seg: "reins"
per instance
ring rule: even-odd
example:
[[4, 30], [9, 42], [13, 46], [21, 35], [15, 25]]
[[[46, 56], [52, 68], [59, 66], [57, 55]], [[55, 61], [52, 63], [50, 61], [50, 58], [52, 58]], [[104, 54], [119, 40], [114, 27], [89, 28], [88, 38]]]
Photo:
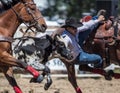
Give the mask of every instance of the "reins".
[[[22, 18], [16, 11], [13, 7], [11, 8], [16, 15], [18, 19], [19, 20], [23, 23], [24, 23], [25, 26], [26, 24], [27, 29], [25, 33], [29, 30], [32, 30], [30, 31], [35, 32], [30, 28], [34, 26], [33, 25], [29, 25], [29, 27], [27, 24]], [[24, 6], [20, 9], [21, 10]], [[33, 17], [33, 19], [34, 19], [34, 18]]]
[[[35, 20], [39, 20], [39, 19], [44, 17], [39, 16], [41, 17], [36, 18], [35, 19], [32, 13], [32, 11], [31, 13], [29, 9], [27, 9], [25, 10], [29, 13], [27, 14], [30, 14], [33, 19], [33, 21], [36, 21], [34, 24], [28, 25], [19, 14], [20, 13], [17, 13], [15, 9], [13, 7], [11, 8], [12, 10], [16, 15], [19, 21], [20, 20], [23, 24], [24, 22], [24, 24], [27, 28], [23, 34], [23, 36], [19, 38], [14, 38], [14, 40], [19, 39], [19, 41], [14, 48], [14, 50], [17, 48], [20, 43], [20, 41], [21, 43], [25, 35], [29, 30], [33, 32], [36, 32], [31, 28], [35, 26], [33, 25], [35, 25], [37, 21]], [[24, 7], [27, 8], [27, 6], [25, 5], [30, 4], [34, 4], [31, 2], [27, 3], [23, 3], [24, 5], [20, 10]]]

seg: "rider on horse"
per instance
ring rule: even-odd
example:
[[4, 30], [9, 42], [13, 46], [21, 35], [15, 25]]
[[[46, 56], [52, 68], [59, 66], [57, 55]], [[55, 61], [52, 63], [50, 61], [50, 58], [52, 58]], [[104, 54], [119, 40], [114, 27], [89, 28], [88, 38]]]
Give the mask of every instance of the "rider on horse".
[[13, 6], [19, 2], [21, 1], [19, 0], [0, 0], [0, 12], [2, 12], [9, 9]]

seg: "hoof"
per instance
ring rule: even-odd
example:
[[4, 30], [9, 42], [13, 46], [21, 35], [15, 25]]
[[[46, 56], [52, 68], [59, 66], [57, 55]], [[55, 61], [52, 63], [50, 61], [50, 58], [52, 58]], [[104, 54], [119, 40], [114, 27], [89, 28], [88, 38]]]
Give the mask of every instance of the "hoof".
[[39, 75], [37, 79], [36, 79], [38, 83], [41, 83], [43, 80], [44, 79], [43, 75]]
[[48, 89], [52, 83], [51, 81], [51, 83], [47, 83], [44, 85], [44, 89], [47, 90], [48, 90]]
[[43, 75], [40, 75], [36, 78], [32, 78], [30, 81], [30, 83], [34, 82], [35, 83], [41, 83], [42, 82], [44, 78]]
[[50, 77], [47, 81], [47, 83], [45, 83], [44, 88], [45, 90], [49, 90], [48, 89], [52, 83], [52, 79]]
[[81, 89], [79, 87], [77, 88], [76, 89], [76, 93], [82, 93]]
[[114, 72], [111, 70], [110, 70], [106, 72], [104, 76], [106, 80], [112, 80], [113, 75], [114, 77]]
[[114, 78], [116, 79], [120, 79], [120, 74], [118, 73], [114, 73]]

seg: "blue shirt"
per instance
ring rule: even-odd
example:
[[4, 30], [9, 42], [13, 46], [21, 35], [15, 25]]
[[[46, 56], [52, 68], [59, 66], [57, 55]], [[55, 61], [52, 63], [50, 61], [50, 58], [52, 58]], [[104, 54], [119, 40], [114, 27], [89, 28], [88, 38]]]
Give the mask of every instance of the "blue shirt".
[[97, 24], [99, 21], [97, 20], [91, 20], [87, 22], [82, 26], [77, 28], [77, 32], [76, 36], [75, 36], [70, 33], [68, 32], [70, 31], [65, 30], [62, 34], [63, 37], [65, 41], [68, 48], [70, 49], [73, 56], [73, 60], [77, 58], [76, 57], [80, 54], [79, 53], [83, 51], [81, 47], [80, 45], [79, 47], [78, 40], [78, 34], [83, 31], [85, 31], [89, 29], [93, 26]]

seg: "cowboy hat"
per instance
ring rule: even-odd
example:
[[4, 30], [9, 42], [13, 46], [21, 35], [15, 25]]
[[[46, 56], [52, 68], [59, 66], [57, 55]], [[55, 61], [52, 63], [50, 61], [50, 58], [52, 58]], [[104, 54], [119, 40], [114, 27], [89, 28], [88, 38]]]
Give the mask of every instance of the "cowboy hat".
[[84, 25], [76, 19], [72, 17], [71, 18], [67, 18], [65, 21], [65, 23], [62, 27], [61, 25], [61, 28], [72, 27], [76, 28]]

